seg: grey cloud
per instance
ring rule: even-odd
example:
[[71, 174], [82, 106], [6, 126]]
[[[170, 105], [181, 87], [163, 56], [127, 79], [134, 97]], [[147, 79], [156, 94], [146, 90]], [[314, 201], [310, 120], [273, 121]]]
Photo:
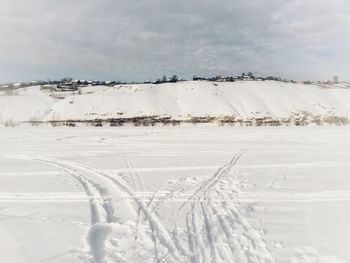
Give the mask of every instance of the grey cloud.
[[240, 0], [181, 0], [177, 1], [163, 0], [140, 0], [136, 1], [116, 0], [78, 0], [72, 1], [28, 0], [24, 1], [16, 0], [8, 1], [0, 0], [1, 5], [0, 14], [0, 80], [49, 78], [58, 78], [67, 75], [83, 78], [104, 78], [130, 80], [142, 80], [175, 73], [188, 78], [194, 74], [235, 74], [244, 71], [251, 71], [263, 74], [279, 74], [286, 77], [297, 78], [326, 79], [335, 74], [350, 79], [349, 69], [350, 25], [350, 4], [343, 0], [269, 0], [265, 1], [257, 0], [244, 1]]

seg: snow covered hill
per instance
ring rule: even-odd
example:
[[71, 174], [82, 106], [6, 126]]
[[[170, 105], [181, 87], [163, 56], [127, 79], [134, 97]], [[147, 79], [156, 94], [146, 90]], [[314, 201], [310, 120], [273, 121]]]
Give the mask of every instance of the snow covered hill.
[[286, 83], [273, 81], [257, 82], [253, 81], [226, 83], [200, 81], [196, 82], [189, 81], [157, 85], [148, 84], [136, 85], [119, 85], [114, 87], [100, 86], [82, 88], [81, 94], [51, 92], [42, 90], [38, 86], [18, 90], [17, 94], [11, 96], [5, 92], [0, 92], [0, 125], [10, 126], [22, 123], [62, 123], [67, 122], [72, 123], [97, 122], [118, 124], [128, 122], [147, 122], [203, 122], [230, 123], [246, 125], [278, 125], [283, 124], [302, 125], [311, 123], [320, 124], [347, 124], [350, 119], [350, 89], [330, 89], [309, 85]]

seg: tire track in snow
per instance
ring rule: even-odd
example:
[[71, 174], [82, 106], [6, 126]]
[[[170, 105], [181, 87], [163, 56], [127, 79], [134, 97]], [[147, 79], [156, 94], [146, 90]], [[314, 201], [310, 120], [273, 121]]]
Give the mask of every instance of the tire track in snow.
[[205, 207], [205, 205], [203, 201], [201, 204], [201, 208], [204, 220], [204, 224], [205, 230], [209, 244], [210, 245], [212, 262], [215, 263], [217, 262], [218, 258], [218, 252], [216, 247], [216, 243], [214, 239], [212, 231], [213, 231], [213, 226], [210, 221], [209, 216], [209, 212]]
[[231, 251], [232, 258], [234, 259], [234, 262], [246, 263], [247, 261], [241, 249], [238, 249], [240, 245], [238, 243], [235, 237], [235, 233], [231, 233], [235, 231], [231, 231], [232, 226], [231, 222], [227, 222], [227, 220], [217, 211], [215, 206], [211, 205], [210, 205], [216, 218], [218, 223], [222, 230], [224, 234]]
[[31, 160], [33, 160], [45, 163], [51, 166], [62, 169], [65, 172], [77, 180], [82, 186], [88, 197], [90, 205], [91, 219], [91, 224], [93, 225], [99, 223], [108, 223], [112, 221], [114, 217], [114, 213], [113, 208], [111, 205], [111, 199], [108, 198], [108, 192], [86, 177], [75, 170], [62, 165], [58, 162], [53, 161], [48, 159], [39, 158], [35, 158]]
[[[238, 210], [235, 204], [227, 201], [221, 202], [214, 202], [208, 194], [207, 196], [209, 204], [217, 216], [219, 212], [225, 214], [225, 216], [219, 220], [222, 230], [229, 239], [232, 240], [232, 236], [229, 232], [233, 233], [234, 243], [230, 245], [235, 245], [237, 254], [237, 256], [242, 259], [244, 255], [246, 262], [262, 262], [275, 263], [275, 259], [268, 249], [266, 244], [260, 234]], [[228, 195], [230, 195], [236, 191], [238, 200], [239, 200], [239, 188], [233, 186], [230, 182], [229, 178], [223, 178], [225, 182], [231, 186], [231, 190], [228, 194], [227, 189], [223, 189], [220, 187], [214, 187], [212, 190], [217, 193], [217, 195], [222, 197], [223, 200], [228, 200]], [[238, 230], [241, 234], [236, 238]], [[242, 251], [237, 251], [238, 247]], [[225, 223], [226, 220], [228, 224]]]
[[129, 156], [128, 155], [124, 155], [124, 159], [127, 165], [129, 171], [131, 171], [131, 176], [134, 183], [134, 187], [139, 191], [143, 191], [145, 190], [145, 186], [141, 175], [140, 174], [138, 170], [131, 161]]
[[192, 232], [194, 239], [194, 249], [196, 253], [197, 256], [198, 254], [198, 261], [195, 262], [207, 262], [210, 258], [209, 254], [208, 253], [207, 248], [205, 245], [205, 240], [203, 237], [203, 233], [202, 229], [199, 224], [200, 222], [198, 215], [199, 214], [197, 208], [198, 203], [192, 203], [191, 205], [190, 220], [192, 231]]
[[114, 219], [114, 212], [112, 204], [111, 199], [107, 197], [108, 192], [100, 186], [85, 176], [80, 173], [75, 169], [70, 168], [58, 161], [53, 159], [45, 158], [33, 158], [30, 160], [38, 161], [61, 169], [73, 177], [80, 182], [86, 193], [89, 198], [91, 220], [91, 224], [88, 235], [88, 242], [90, 247], [90, 251], [92, 255], [93, 262], [100, 263], [104, 262], [105, 253], [104, 249], [106, 236], [109, 230], [106, 226], [106, 224], [111, 223]]
[[[109, 179], [101, 176], [97, 176], [92, 170], [74, 163], [67, 161], [50, 158], [32, 158], [24, 157], [27, 159], [42, 162], [55, 167], [62, 169], [79, 180], [87, 191], [88, 199], [92, 201], [91, 210], [92, 223], [88, 235], [88, 242], [90, 246], [90, 251], [92, 255], [92, 260], [97, 263], [110, 262], [105, 260], [107, 258], [113, 262], [117, 258], [123, 261], [122, 258], [112, 251], [115, 242], [113, 238], [108, 236], [113, 232], [113, 226], [117, 219], [114, 215], [113, 203], [108, 190], [97, 183], [90, 177], [84, 175], [82, 173], [93, 174], [101, 179], [104, 179], [106, 185], [111, 183]], [[119, 188], [114, 184], [112, 184], [117, 193], [116, 196], [121, 195]], [[99, 200], [100, 205], [97, 209], [95, 203], [95, 199]], [[93, 194], [95, 191], [90, 189], [96, 189], [97, 193]], [[90, 188], [91, 185], [95, 188]], [[118, 224], [122, 226], [122, 223]]]
[[[217, 247], [217, 243], [212, 232], [215, 228], [209, 217], [211, 217], [206, 204], [210, 197], [210, 193], [209, 192], [223, 177], [228, 175], [233, 167], [237, 162], [241, 155], [239, 154], [233, 157], [229, 163], [218, 169], [214, 175], [203, 182], [201, 182], [190, 198], [181, 205], [178, 211], [179, 215], [184, 208], [184, 207], [190, 205], [190, 211], [186, 217], [188, 235], [187, 236], [190, 251], [192, 252], [191, 262], [207, 262], [208, 259], [211, 262], [219, 262], [218, 254], [221, 254], [220, 261], [223, 254], [227, 254], [226, 250], [219, 253]], [[208, 244], [210, 251], [210, 256], [208, 253], [206, 244]], [[200, 208], [196, 207], [200, 204]]]
[[[188, 216], [187, 223], [189, 248], [194, 255], [191, 262], [204, 262], [209, 258], [211, 262], [223, 262], [229, 258], [237, 262], [243, 262], [256, 263], [260, 262], [275, 263], [273, 256], [268, 250], [266, 244], [258, 231], [253, 228], [246, 218], [239, 213], [235, 203], [224, 201], [234, 198], [238, 201], [239, 199], [240, 183], [237, 177], [232, 179], [232, 170], [241, 156], [240, 154], [234, 156], [230, 162], [222, 167], [210, 178], [199, 185], [189, 200], [184, 202], [180, 210], [189, 205], [191, 210]], [[226, 239], [228, 246], [220, 246], [223, 237]], [[203, 246], [209, 248], [210, 256], [203, 250]], [[219, 202], [215, 202], [215, 197], [219, 197], [223, 201]], [[201, 205], [201, 209], [197, 209], [197, 205]], [[229, 185], [229, 190], [225, 186]]]
[[207, 192], [219, 182], [223, 176], [225, 176], [230, 173], [233, 166], [237, 163], [241, 156], [241, 154], [238, 154], [233, 157], [229, 163], [225, 165], [218, 169], [216, 173], [211, 177], [201, 184], [195, 192], [187, 202], [183, 202], [185, 203], [180, 207], [179, 211], [181, 211], [189, 202], [193, 201], [198, 202], [203, 200], [207, 194]]
[[[140, 199], [136, 192], [120, 178], [116, 178], [104, 172], [75, 162], [46, 158], [36, 158], [32, 160], [40, 161], [62, 169], [78, 180], [83, 187], [91, 201], [90, 206], [93, 225], [89, 234], [90, 245], [95, 262], [104, 262], [106, 255], [104, 244], [109, 237], [110, 229], [108, 224], [113, 224], [114, 217], [112, 200], [107, 189], [96, 183], [93, 178], [100, 178], [107, 185], [116, 189], [117, 193], [126, 193], [136, 206], [150, 227], [150, 235], [154, 245], [154, 258], [156, 262], [226, 262], [231, 259], [237, 262], [262, 262], [275, 263], [273, 257], [266, 247], [265, 243], [259, 233], [253, 228], [245, 217], [239, 213], [235, 203], [226, 201], [235, 197], [238, 201], [239, 183], [237, 178], [232, 179], [232, 170], [241, 155], [236, 155], [230, 162], [222, 167], [211, 177], [204, 181], [197, 181], [196, 184], [182, 186], [181, 184], [167, 194], [165, 198], [158, 204], [156, 196], [157, 192], [153, 193], [149, 202]], [[168, 231], [164, 226], [156, 214], [161, 203], [173, 197], [179, 191], [186, 195], [188, 191], [193, 192], [181, 207], [189, 206], [190, 211], [186, 216], [185, 228], [180, 230], [175, 226], [175, 231]], [[189, 247], [182, 246], [185, 241]], [[216, 200], [219, 196], [221, 201]], [[112, 210], [107, 208], [111, 206]], [[134, 207], [135, 219], [136, 213]], [[230, 187], [226, 188], [229, 183]]]
[[[250, 192], [228, 193], [222, 194], [223, 190], [220, 190], [221, 194], [215, 193], [211, 194], [211, 200], [217, 203], [223, 203], [229, 201], [233, 203], [252, 202], [316, 202], [327, 202], [350, 201], [350, 191], [327, 191], [308, 193], [293, 193], [271, 192]], [[88, 196], [86, 192], [82, 193], [72, 192], [53, 193], [21, 192], [12, 192], [8, 193], [0, 193], [0, 202], [16, 202], [20, 203], [29, 202], [41, 202], [45, 203], [66, 202], [85, 202], [94, 198]], [[159, 190], [152, 193], [148, 192], [138, 192], [134, 194], [139, 200], [148, 203], [147, 208], [152, 212], [156, 212], [160, 206], [169, 200], [172, 202], [180, 202], [182, 203], [189, 200], [193, 194], [180, 191], [159, 191]], [[132, 201], [131, 197], [125, 193], [120, 194], [122, 195], [115, 195], [111, 194], [107, 195], [111, 200], [112, 202], [118, 200], [127, 200]], [[192, 186], [186, 189], [190, 192]], [[232, 182], [227, 181], [227, 185]]]
[[[127, 165], [128, 171], [132, 171], [129, 173], [130, 177], [132, 180], [134, 188], [135, 189], [139, 190], [144, 191], [145, 189], [143, 180], [140, 174], [137, 170], [134, 165], [131, 161], [128, 155], [124, 155], [123, 157]], [[140, 208], [138, 208], [137, 213], [137, 219], [136, 232], [134, 238], [134, 239], [136, 243], [136, 246], [139, 241], [140, 237], [140, 233], [142, 222], [143, 224], [143, 219], [142, 214]], [[159, 257], [158, 246], [159, 246], [155, 235], [154, 234], [154, 230], [151, 224], [149, 226], [151, 229], [151, 237], [154, 247], [155, 255], [155, 257], [158, 261]], [[154, 192], [148, 205], [147, 208], [148, 210], [152, 203], [155, 196]]]
[[[139, 200], [135, 194], [134, 190], [122, 181], [117, 179], [102, 171], [84, 165], [69, 161], [55, 160], [55, 162], [73, 168], [93, 174], [96, 176], [106, 180], [110, 183], [116, 188], [120, 191], [121, 190], [127, 193], [134, 202], [139, 210], [144, 214], [145, 218], [149, 224], [152, 232], [156, 237], [160, 244], [166, 248], [173, 259], [180, 263], [181, 259], [181, 256], [171, 238], [170, 234], [162, 224], [156, 214], [149, 211], [143, 201]], [[136, 214], [134, 209], [134, 218], [136, 218]]]

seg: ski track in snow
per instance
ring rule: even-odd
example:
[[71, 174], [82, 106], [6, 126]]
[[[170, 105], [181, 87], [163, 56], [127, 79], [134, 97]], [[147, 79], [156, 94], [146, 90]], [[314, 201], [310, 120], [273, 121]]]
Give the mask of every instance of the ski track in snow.
[[[111, 184], [118, 192], [121, 190], [129, 194], [136, 205], [138, 210], [142, 212], [150, 227], [152, 239], [155, 244], [158, 243], [165, 247], [167, 250], [166, 256], [170, 255], [173, 262], [179, 262], [181, 259], [177, 251], [176, 247], [171, 238], [169, 233], [162, 224], [155, 213], [151, 213], [143, 202], [139, 200], [132, 189], [122, 181], [111, 176], [103, 172], [93, 168], [72, 162], [48, 158], [36, 158], [32, 160], [41, 161], [54, 166], [59, 167], [68, 172], [77, 179], [78, 179], [89, 197], [94, 197], [90, 202], [90, 209], [92, 220], [92, 226], [89, 232], [90, 250], [92, 254], [94, 262], [115, 262], [116, 258], [113, 257], [113, 251], [106, 255], [105, 243], [108, 242], [107, 237], [111, 227], [109, 225], [115, 223], [110, 219], [115, 217], [110, 213], [114, 210], [111, 204], [111, 200], [107, 190], [102, 188], [90, 178], [81, 174], [85, 173], [96, 176], [106, 181], [107, 184]], [[161, 259], [159, 254], [156, 252], [156, 258], [158, 262]], [[103, 211], [101, 212], [100, 206], [95, 205], [103, 203]], [[95, 191], [96, 188], [98, 195], [92, 195]], [[118, 258], [118, 260], [128, 262], [122, 258]], [[134, 219], [136, 214], [135, 209], [133, 209]], [[90, 188], [92, 184], [95, 189]], [[107, 220], [100, 220], [103, 218]], [[105, 214], [108, 216], [103, 216]]]
[[[87, 195], [85, 199], [80, 195], [74, 194], [66, 196], [58, 194], [36, 196], [29, 193], [16, 196], [9, 194], [0, 195], [0, 201], [30, 200], [38, 201], [42, 198], [48, 201], [76, 199], [89, 202], [91, 218], [91, 224], [88, 235], [89, 252], [88, 261], [99, 263], [106, 262], [209, 262], [276, 263], [274, 256], [269, 250], [262, 233], [253, 226], [238, 209], [238, 202], [258, 200], [281, 201], [316, 201], [328, 198], [350, 200], [349, 193], [343, 192], [299, 193], [285, 194], [266, 192], [255, 193], [241, 192], [241, 184], [245, 183], [238, 175], [237, 164], [242, 154], [236, 154], [230, 162], [220, 168], [211, 176], [203, 180], [191, 179], [177, 182], [169, 189], [162, 189], [152, 192], [147, 192], [141, 175], [128, 156], [124, 156], [132, 178], [131, 185], [141, 191], [136, 191], [119, 175], [113, 176], [103, 171], [75, 162], [44, 157], [19, 157], [41, 162], [60, 169], [77, 180], [81, 185]], [[175, 222], [183, 221], [183, 225], [166, 225], [163, 218], [157, 214], [168, 202], [179, 202]], [[120, 220], [126, 210], [129, 215], [129, 221]], [[119, 232], [124, 226], [131, 235]], [[142, 244], [147, 242], [151, 243], [152, 247]], [[122, 211], [115, 209], [122, 207]]]

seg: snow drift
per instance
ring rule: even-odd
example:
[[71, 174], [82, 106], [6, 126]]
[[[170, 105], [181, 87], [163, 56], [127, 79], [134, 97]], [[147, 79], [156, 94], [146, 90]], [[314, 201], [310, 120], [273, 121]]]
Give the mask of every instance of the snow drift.
[[171, 123], [190, 122], [194, 123], [203, 122], [228, 123], [247, 125], [279, 125], [284, 124], [301, 125], [313, 123], [318, 124], [348, 124], [350, 116], [350, 90], [343, 88], [327, 88], [310, 85], [296, 84], [273, 81], [260, 82], [256, 81], [236, 82], [231, 83], [225, 82], [187, 81], [157, 85], [148, 84], [134, 85], [119, 85], [112, 87], [102, 86], [86, 87], [82, 88], [81, 94], [69, 92], [61, 93], [42, 90], [37, 86], [19, 90], [16, 95], [9, 95], [4, 92], [0, 93], [0, 124], [7, 126], [16, 125], [22, 123], [71, 123], [120, 124], [132, 122], [141, 124], [163, 122]]

